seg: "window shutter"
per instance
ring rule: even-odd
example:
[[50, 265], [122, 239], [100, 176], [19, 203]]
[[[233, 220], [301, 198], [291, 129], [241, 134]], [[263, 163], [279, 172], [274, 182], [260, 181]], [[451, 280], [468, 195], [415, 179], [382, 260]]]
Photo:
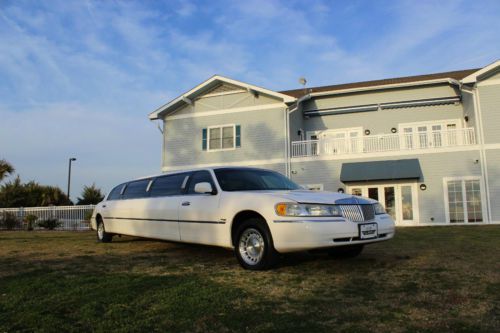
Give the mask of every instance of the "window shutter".
[[203, 128], [202, 131], [202, 150], [207, 150], [207, 128]]
[[241, 132], [240, 125], [236, 125], [235, 128], [235, 138], [236, 148], [241, 147]]

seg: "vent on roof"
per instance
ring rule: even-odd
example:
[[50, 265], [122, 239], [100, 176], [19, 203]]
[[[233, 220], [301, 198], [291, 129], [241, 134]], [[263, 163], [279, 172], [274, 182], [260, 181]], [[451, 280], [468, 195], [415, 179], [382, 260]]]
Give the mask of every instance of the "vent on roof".
[[241, 92], [246, 91], [239, 87], [228, 84], [220, 84], [207, 92], [204, 96], [217, 95], [227, 93], [237, 92]]

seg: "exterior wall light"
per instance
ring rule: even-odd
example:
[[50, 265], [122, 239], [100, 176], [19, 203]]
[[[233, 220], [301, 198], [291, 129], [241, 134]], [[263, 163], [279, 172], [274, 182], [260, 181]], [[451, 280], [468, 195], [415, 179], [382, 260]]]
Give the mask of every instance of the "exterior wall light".
[[420, 187], [421, 190], [424, 191], [427, 189], [427, 185], [425, 184], [421, 184]]
[[464, 121], [467, 122], [469, 121], [469, 119], [468, 115], [465, 115], [464, 117]]
[[397, 133], [397, 129], [394, 127], [392, 128], [391, 129], [392, 134], [393, 133]]
[[345, 193], [345, 192], [343, 188], [338, 188], [337, 192], [340, 193]]
[[371, 133], [369, 129], [366, 129], [364, 132], [365, 135], [370, 135], [370, 133]]

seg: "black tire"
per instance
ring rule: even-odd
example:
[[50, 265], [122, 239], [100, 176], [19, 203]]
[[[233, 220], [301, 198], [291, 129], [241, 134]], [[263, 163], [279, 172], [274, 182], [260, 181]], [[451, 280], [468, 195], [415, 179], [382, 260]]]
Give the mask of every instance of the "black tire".
[[265, 222], [258, 218], [251, 218], [240, 225], [236, 231], [235, 254], [238, 261], [243, 268], [250, 270], [265, 270], [273, 267], [276, 263], [278, 255], [274, 247], [271, 234]]
[[356, 257], [361, 254], [362, 250], [363, 250], [364, 246], [363, 244], [360, 244], [356, 245], [352, 245], [336, 247], [328, 249], [328, 255], [334, 258], [343, 259], [352, 258]]
[[113, 235], [105, 231], [105, 227], [103, 222], [101, 218], [97, 219], [97, 239], [99, 242], [106, 243], [111, 242], [112, 240]]

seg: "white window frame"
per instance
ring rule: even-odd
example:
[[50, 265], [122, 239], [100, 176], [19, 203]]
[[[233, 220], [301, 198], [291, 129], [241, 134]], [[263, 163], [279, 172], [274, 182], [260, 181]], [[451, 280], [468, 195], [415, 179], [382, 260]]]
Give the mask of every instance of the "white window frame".
[[[420, 224], [420, 211], [419, 200], [418, 183], [415, 179], [414, 181], [408, 181], [404, 182], [396, 181], [391, 182], [381, 181], [366, 184], [346, 185], [346, 194], [350, 195], [353, 189], [361, 189], [361, 196], [368, 197], [368, 188], [378, 188], [379, 192], [379, 196], [378, 200], [385, 208], [385, 194], [383, 190], [384, 187], [394, 187], [395, 193], [395, 200], [396, 218], [395, 222], [397, 226], [411, 226]], [[403, 186], [411, 186], [412, 198], [413, 220], [403, 220], [402, 203], [401, 201], [402, 197], [401, 191]]]
[[[486, 210], [486, 204], [485, 200], [486, 198], [485, 189], [485, 185], [481, 176], [462, 176], [458, 177], [443, 177], [443, 186], [445, 209], [445, 213], [446, 223], [455, 225], [462, 224], [482, 224], [486, 223], [488, 218]], [[480, 185], [481, 203], [483, 222], [468, 222], [468, 213], [466, 204], [467, 200], [465, 187], [465, 183], [463, 182], [469, 180], [478, 180]], [[462, 181], [462, 190], [464, 205], [464, 217], [467, 217], [467, 219], [464, 218], [464, 222], [450, 222], [449, 202], [448, 191], [448, 181]]]
[[[236, 124], [226, 124], [222, 125], [216, 125], [207, 127], [207, 152], [228, 151], [237, 149], [236, 148]], [[210, 148], [210, 130], [215, 128], [220, 128], [221, 130], [221, 139], [220, 137], [221, 143], [221, 148], [213, 149]], [[233, 147], [231, 148], [222, 148], [223, 133], [222, 128], [224, 128], [225, 127], [232, 127], [233, 129]]]
[[[441, 126], [441, 131], [447, 131], [448, 125], [453, 124], [456, 126], [455, 130], [460, 130], [464, 128], [463, 120], [456, 118], [458, 119], [450, 119], [427, 121], [404, 123], [398, 124], [398, 132], [401, 136], [405, 134], [404, 129], [408, 128], [412, 129], [411, 133], [413, 134], [411, 137], [412, 146], [411, 149], [425, 149], [436, 148], [435, 143], [432, 136], [432, 126]], [[421, 137], [419, 135], [419, 127], [423, 127], [424, 125], [427, 129], [425, 138], [426, 142], [426, 147], [421, 147], [419, 141]], [[450, 146], [443, 142], [443, 138], [441, 138], [439, 148], [445, 148]], [[401, 147], [404, 148], [406, 144], [406, 136], [401, 143]], [[454, 145], [450, 145], [453, 147]]]
[[321, 139], [319, 135], [322, 134], [327, 134], [344, 133], [346, 134], [346, 138], [348, 138], [347, 133], [355, 131], [359, 132], [361, 138], [363, 135], [363, 127], [351, 127], [349, 128], [342, 128], [334, 129], [320, 130], [308, 131], [306, 132], [306, 136], [307, 140], [311, 140], [311, 136], [316, 135], [318, 136], [318, 140]]
[[[363, 152], [363, 127], [352, 127], [348, 128], [343, 128], [322, 130], [308, 131], [306, 133], [306, 137], [308, 141], [312, 141], [311, 136], [316, 135], [317, 137], [318, 144], [315, 149], [316, 154], [320, 154], [325, 151], [335, 150], [339, 148], [343, 148], [346, 152], [353, 153], [358, 153]], [[325, 146], [324, 142], [328, 142], [328, 136], [331, 135], [337, 134], [339, 133], [344, 134], [345, 146], [341, 147], [333, 146], [327, 144]], [[350, 133], [355, 132], [359, 135], [356, 137], [362, 141], [356, 141], [360, 144], [354, 145], [352, 139]], [[321, 137], [322, 134], [326, 135], [327, 137], [326, 139]], [[313, 153], [310, 145], [310, 152], [308, 153]]]
[[444, 126], [445, 129], [447, 124], [454, 124], [458, 125], [456, 129], [462, 129], [463, 127], [463, 120], [457, 118], [455, 119], [445, 119], [441, 120], [423, 121], [418, 122], [400, 123], [398, 125], [398, 131], [401, 132], [404, 127], [412, 127], [416, 129], [420, 126], [445, 125]]

